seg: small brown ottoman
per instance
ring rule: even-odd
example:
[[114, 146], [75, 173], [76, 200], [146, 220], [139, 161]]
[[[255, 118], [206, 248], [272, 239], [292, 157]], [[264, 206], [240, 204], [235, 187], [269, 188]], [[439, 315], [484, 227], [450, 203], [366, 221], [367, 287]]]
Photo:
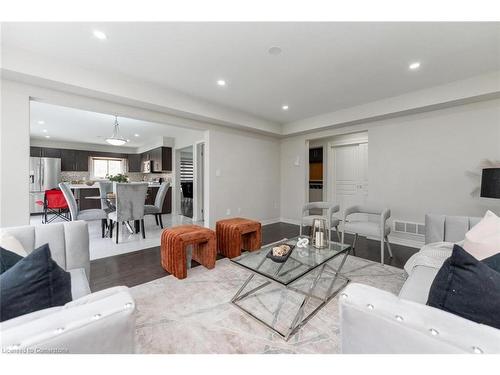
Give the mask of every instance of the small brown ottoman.
[[193, 246], [192, 259], [193, 259], [207, 268], [211, 269], [215, 267], [216, 257], [216, 236], [213, 230], [195, 225], [184, 225], [166, 229], [162, 232], [161, 239], [161, 264], [164, 269], [179, 279], [183, 279], [187, 277], [186, 247], [191, 245]]
[[261, 249], [261, 223], [259, 222], [243, 218], [233, 218], [218, 221], [216, 224], [217, 244], [219, 253], [220, 253], [229, 258], [233, 258], [241, 255], [241, 251], [242, 249], [251, 251]]

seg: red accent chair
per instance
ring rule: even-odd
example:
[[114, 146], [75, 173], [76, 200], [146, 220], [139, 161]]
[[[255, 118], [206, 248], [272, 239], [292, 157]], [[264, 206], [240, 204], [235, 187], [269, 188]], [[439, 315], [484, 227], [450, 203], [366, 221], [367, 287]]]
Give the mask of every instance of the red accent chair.
[[[35, 203], [43, 207], [42, 224], [46, 224], [51, 222], [59, 218], [63, 219], [65, 221], [70, 221], [70, 217], [69, 208], [66, 200], [61, 190], [57, 189], [45, 190], [44, 201], [39, 200]], [[48, 213], [54, 215], [49, 220]]]

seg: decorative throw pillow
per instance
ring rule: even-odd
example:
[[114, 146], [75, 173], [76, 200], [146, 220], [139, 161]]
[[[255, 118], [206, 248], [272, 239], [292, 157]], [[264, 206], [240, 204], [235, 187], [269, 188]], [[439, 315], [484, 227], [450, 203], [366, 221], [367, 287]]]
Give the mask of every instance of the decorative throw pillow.
[[479, 261], [459, 246], [455, 244], [451, 257], [445, 261], [442, 267], [438, 272], [430, 288], [427, 305], [452, 313], [473, 321], [500, 329], [500, 273], [491, 268], [483, 262]]
[[20, 243], [18, 239], [8, 233], [4, 232], [0, 232], [0, 247], [1, 247], [10, 251], [11, 252], [15, 253], [22, 257], [26, 257], [28, 254], [21, 243]]
[[27, 256], [19, 261], [9, 269], [0, 275], [0, 321], [3, 321], [46, 308], [64, 305], [72, 300], [70, 274], [62, 269], [57, 264], [51, 257], [49, 246], [46, 244], [35, 250]]
[[499, 253], [495, 255], [487, 258], [481, 261], [483, 263], [487, 265], [494, 270], [500, 273], [500, 253]]
[[0, 274], [2, 274], [13, 266], [19, 261], [23, 259], [24, 258], [15, 253], [7, 250], [2, 247], [0, 247]]
[[500, 218], [496, 216], [493, 212], [487, 211], [483, 219], [466, 233], [463, 248], [477, 259], [481, 260], [494, 255], [500, 252]]

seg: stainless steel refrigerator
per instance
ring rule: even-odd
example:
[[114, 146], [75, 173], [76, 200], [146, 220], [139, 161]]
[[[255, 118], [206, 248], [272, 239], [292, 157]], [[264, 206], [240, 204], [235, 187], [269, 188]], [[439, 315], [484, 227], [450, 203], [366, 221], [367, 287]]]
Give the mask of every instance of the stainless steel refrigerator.
[[61, 159], [57, 158], [34, 157], [30, 157], [30, 174], [29, 178], [30, 184], [30, 213], [36, 213], [43, 212], [43, 207], [36, 204], [37, 199], [43, 201], [45, 190], [49, 190], [55, 188], [57, 188], [60, 181], [61, 169]]

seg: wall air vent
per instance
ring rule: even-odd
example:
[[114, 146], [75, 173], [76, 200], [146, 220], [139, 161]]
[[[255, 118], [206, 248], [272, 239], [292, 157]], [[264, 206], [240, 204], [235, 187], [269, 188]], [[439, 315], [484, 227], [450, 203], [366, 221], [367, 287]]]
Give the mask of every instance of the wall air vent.
[[417, 235], [425, 235], [425, 225], [421, 223], [410, 222], [398, 220], [394, 220], [394, 232], [407, 233]]

